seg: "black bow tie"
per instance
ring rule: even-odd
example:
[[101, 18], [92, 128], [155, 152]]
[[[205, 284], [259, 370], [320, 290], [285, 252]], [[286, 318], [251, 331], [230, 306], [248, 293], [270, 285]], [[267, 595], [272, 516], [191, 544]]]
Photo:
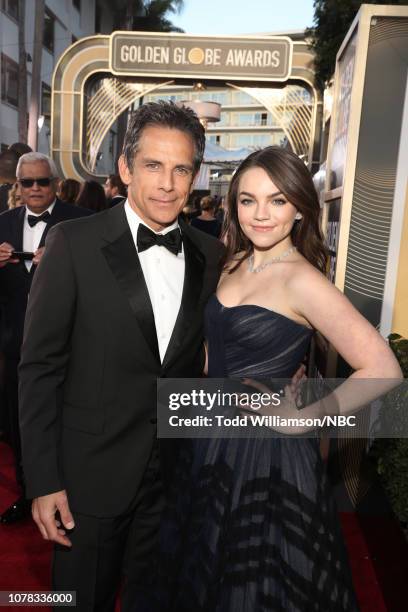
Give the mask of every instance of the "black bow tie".
[[142, 224], [139, 224], [137, 236], [137, 246], [138, 252], [142, 252], [155, 245], [163, 246], [175, 255], [179, 253], [181, 249], [182, 239], [179, 228], [176, 228], [164, 235], [155, 233], [147, 227]]
[[45, 212], [38, 216], [28, 214], [27, 219], [28, 223], [30, 227], [34, 227], [37, 223], [42, 221], [46, 223], [47, 223], [51, 216], [49, 212], [45, 210]]

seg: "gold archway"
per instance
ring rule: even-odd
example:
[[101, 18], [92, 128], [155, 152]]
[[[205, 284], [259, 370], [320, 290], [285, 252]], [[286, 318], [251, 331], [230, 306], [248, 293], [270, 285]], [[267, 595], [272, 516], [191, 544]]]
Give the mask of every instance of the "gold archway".
[[[86, 126], [86, 165], [91, 171], [95, 170], [98, 152], [106, 135], [119, 116], [132, 104], [152, 91], [166, 87], [174, 83], [174, 81], [153, 84], [137, 83], [127, 83], [115, 77], [100, 79], [98, 91], [89, 99]], [[305, 101], [299, 86], [289, 85], [279, 90], [245, 87], [229, 83], [225, 85], [246, 93], [258, 101], [271, 113], [275, 120], [286, 136], [294, 152], [307, 161], [312, 156], [311, 139], [315, 107], [311, 93], [309, 102]]]
[[[129, 106], [146, 94], [176, 82], [190, 84], [193, 79], [190, 72], [187, 76], [182, 70], [176, 75], [148, 75], [138, 78], [131, 76], [115, 76], [112, 67], [112, 36], [95, 36], [82, 39], [67, 49], [58, 62], [53, 77], [52, 98], [51, 153], [61, 175], [84, 180], [88, 179], [105, 180], [95, 173], [97, 155], [104, 138], [115, 121]], [[314, 87], [313, 55], [304, 41], [292, 41], [292, 47], [290, 73], [284, 82], [278, 79], [282, 94], [278, 98], [273, 90], [264, 88], [269, 84], [273, 87], [273, 79], [258, 79], [259, 83], [234, 81], [226, 75], [224, 83], [229, 86], [244, 91], [259, 101], [273, 116], [287, 137], [294, 151], [301, 156], [310, 167], [319, 158], [319, 142], [322, 101], [320, 95]], [[301, 96], [301, 88], [294, 85], [300, 85], [308, 90], [309, 94], [307, 101]], [[206, 40], [218, 41], [217, 37], [206, 37]], [[242, 37], [240, 41], [245, 43], [248, 38]], [[165, 35], [175, 38], [179, 35]]]
[[302, 97], [300, 88], [291, 84], [280, 90], [272, 90], [260, 88], [242, 87], [231, 84], [227, 85], [246, 93], [260, 102], [272, 115], [285, 134], [294, 152], [307, 161], [311, 160], [313, 155], [313, 146], [312, 137], [316, 108], [316, 101], [313, 99], [314, 91], [310, 92], [310, 102], [306, 102]]

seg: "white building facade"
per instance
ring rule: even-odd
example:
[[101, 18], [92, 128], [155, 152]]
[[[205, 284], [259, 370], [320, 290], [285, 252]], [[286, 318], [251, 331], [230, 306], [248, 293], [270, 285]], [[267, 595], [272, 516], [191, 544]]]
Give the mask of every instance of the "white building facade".
[[[41, 96], [39, 112], [39, 124], [38, 151], [49, 154], [51, 99], [51, 87], [54, 68], [64, 50], [79, 38], [99, 33], [110, 33], [113, 28], [115, 13], [113, 3], [106, 0], [45, 0], [44, 29], [41, 68]], [[18, 39], [20, 15], [19, 14], [19, 0], [0, 0], [0, 42], [1, 52], [0, 59], [1, 71], [0, 94], [0, 140], [1, 150], [5, 149], [11, 144], [19, 141], [18, 126], [18, 98], [19, 54]], [[29, 108], [31, 87], [32, 61], [34, 49], [35, 0], [26, 0], [24, 4], [25, 8], [25, 43], [27, 74], [27, 95]]]

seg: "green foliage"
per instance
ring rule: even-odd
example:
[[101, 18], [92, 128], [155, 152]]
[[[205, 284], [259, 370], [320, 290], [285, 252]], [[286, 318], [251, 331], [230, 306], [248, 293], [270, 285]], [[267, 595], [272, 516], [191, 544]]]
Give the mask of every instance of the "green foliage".
[[377, 459], [377, 471], [388, 496], [392, 507], [395, 514], [402, 523], [408, 524], [408, 439], [392, 439], [383, 441], [381, 454]]
[[[383, 486], [387, 494], [394, 512], [402, 523], [408, 524], [408, 439], [394, 438], [396, 439], [382, 439], [375, 442], [370, 453], [376, 464], [376, 468]], [[402, 426], [407, 431], [408, 415], [406, 410], [407, 402], [407, 391], [399, 388], [387, 395], [387, 400], [381, 410], [381, 418], [385, 427], [389, 430], [401, 431]], [[396, 356], [403, 372], [404, 377], [408, 378], [408, 340], [395, 333], [388, 337], [390, 347]], [[391, 414], [393, 423], [385, 423]]]
[[404, 338], [397, 334], [391, 334], [388, 339], [390, 347], [394, 353], [399, 363], [403, 373], [404, 378], [408, 378], [408, 340]]
[[[310, 45], [316, 55], [315, 61], [316, 81], [316, 85], [323, 91], [325, 84], [329, 82], [334, 72], [336, 55], [356, 14], [363, 3], [359, 0], [314, 0], [314, 14], [313, 27], [306, 30], [305, 34], [311, 41]], [[391, 0], [381, 1], [365, 0], [365, 4], [393, 4], [406, 5], [408, 0]]]
[[115, 29], [123, 29], [143, 31], [170, 32], [183, 32], [183, 30], [177, 27], [167, 18], [170, 13], [176, 14], [180, 13], [184, 6], [184, 0], [122, 0], [118, 3], [118, 9], [116, 13], [116, 18]]
[[166, 13], [176, 13], [180, 11], [183, 5], [182, 0], [169, 1], [167, 0], [153, 0], [145, 3], [146, 13], [143, 30], [150, 31], [175, 32], [183, 32], [183, 30], [173, 25], [171, 21], [166, 18]]

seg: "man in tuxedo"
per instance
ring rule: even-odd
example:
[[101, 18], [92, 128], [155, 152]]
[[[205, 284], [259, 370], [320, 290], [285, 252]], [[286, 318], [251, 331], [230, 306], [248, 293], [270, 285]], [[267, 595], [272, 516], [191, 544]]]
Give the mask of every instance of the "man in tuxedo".
[[126, 188], [119, 175], [111, 174], [106, 180], [104, 187], [106, 197], [108, 201], [110, 208], [120, 203], [124, 202], [127, 196], [126, 192]]
[[24, 463], [30, 497], [34, 497], [33, 516], [44, 538], [55, 542], [53, 588], [77, 591], [77, 609], [112, 611], [121, 580], [122, 610], [136, 610], [152, 596], [158, 526], [163, 505], [162, 450], [157, 441], [156, 380], [162, 377], [200, 377], [204, 367], [203, 308], [218, 283], [223, 246], [215, 239], [184, 224], [178, 217], [186, 202], [203, 157], [206, 134], [193, 111], [163, 102], [142, 105], [133, 115], [127, 131], [119, 167], [123, 182], [129, 187], [127, 201], [88, 219], [61, 224], [48, 234], [47, 247], [30, 293], [20, 371], [20, 414]]
[[[24, 320], [28, 296], [35, 271], [41, 259], [44, 249], [45, 238], [50, 228], [61, 221], [89, 214], [89, 212], [61, 202], [56, 197], [57, 172], [54, 163], [45, 155], [31, 152], [21, 156], [17, 165], [16, 172], [21, 191], [23, 201], [26, 205], [0, 214], [0, 290], [4, 303], [4, 315], [2, 349], [5, 356], [5, 400], [10, 440], [14, 453], [17, 481], [21, 488], [21, 496], [0, 516], [0, 522], [6, 524], [13, 523], [30, 514], [31, 503], [26, 498], [23, 471], [21, 465], [21, 454], [18, 418], [18, 387], [17, 368], [23, 336]], [[13, 253], [23, 251], [31, 253], [31, 259], [25, 259]]]

